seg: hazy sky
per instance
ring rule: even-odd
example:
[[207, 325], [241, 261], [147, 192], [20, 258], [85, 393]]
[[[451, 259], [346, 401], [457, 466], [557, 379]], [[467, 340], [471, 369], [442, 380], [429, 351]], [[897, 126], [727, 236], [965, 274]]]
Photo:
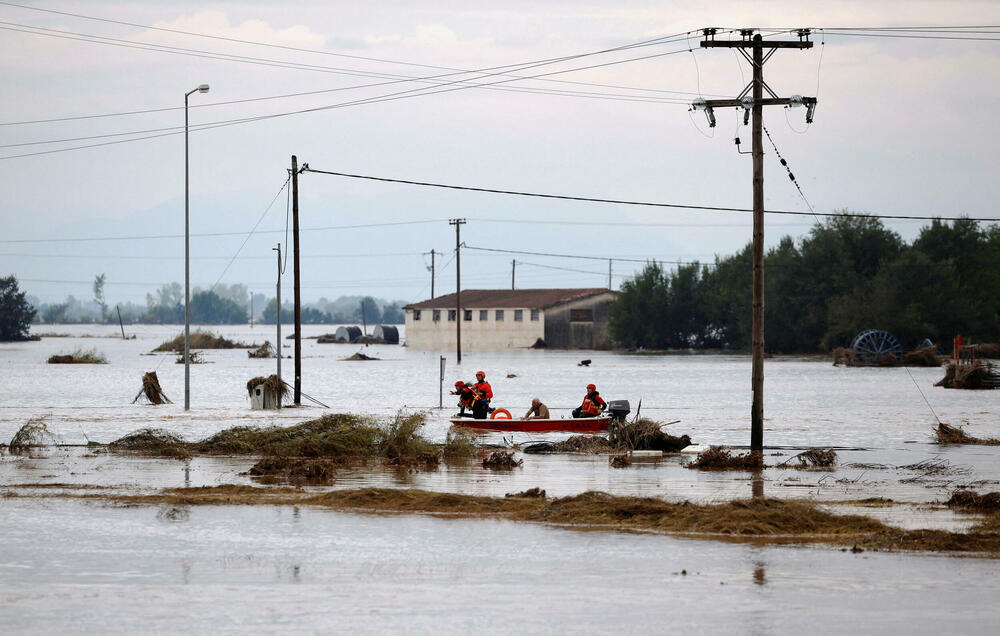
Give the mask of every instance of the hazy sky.
[[[183, 123], [183, 93], [205, 82], [212, 92], [191, 95], [191, 125], [284, 113], [421, 89], [434, 91], [432, 84], [396, 80], [487, 68], [591, 52], [702, 28], [999, 25], [1000, 7], [994, 2], [547, 2], [395, 2], [45, 2], [34, 7], [320, 52], [242, 44], [0, 5], [0, 73], [5, 96], [0, 105], [0, 274], [15, 273], [28, 292], [47, 300], [90, 297], [94, 274], [107, 273], [109, 301], [139, 301], [159, 283], [183, 280], [183, 239], [145, 237], [183, 234], [183, 135], [33, 156], [21, 155], [177, 131]], [[536, 80], [363, 104], [191, 132], [192, 285], [241, 282], [270, 295], [277, 270], [271, 248], [284, 238], [286, 198], [282, 192], [227, 271], [227, 265], [283, 184], [292, 154], [317, 169], [498, 188], [687, 204], [750, 207], [751, 163], [733, 144], [735, 134], [750, 142], [734, 111], [719, 112], [715, 130], [685, 105], [696, 96], [734, 96], [750, 73], [730, 49], [699, 50], [696, 34], [683, 40], [519, 70], [525, 76], [662, 53], [666, 55]], [[803, 110], [766, 109], [765, 123], [816, 210], [848, 209], [886, 214], [998, 216], [996, 162], [1000, 42], [850, 37], [817, 33], [812, 51], [779, 51], [764, 69], [767, 82], [780, 94], [819, 95], [815, 124], [806, 129]], [[565, 202], [429, 189], [305, 173], [300, 178], [304, 298], [360, 293], [412, 301], [429, 296], [428, 251], [434, 248], [450, 259], [456, 239], [447, 218], [465, 216], [462, 239], [470, 246], [637, 258], [704, 260], [731, 253], [749, 241], [750, 215]], [[512, 257], [518, 259], [518, 287], [606, 285], [607, 263], [462, 251], [463, 287], [509, 287]], [[807, 210], [766, 142], [766, 205], [772, 209]], [[768, 216], [768, 243], [807, 232], [814, 218]], [[163, 112], [26, 124], [17, 122], [166, 108]], [[454, 291], [454, 263], [439, 271], [438, 294]], [[910, 240], [921, 223], [897, 222], [888, 224]], [[614, 264], [615, 285], [642, 264]], [[311, 91], [322, 93], [225, 105], [213, 104]], [[313, 229], [406, 221], [432, 222], [364, 228]], [[72, 32], [45, 36], [24, 32], [26, 26]], [[116, 39], [117, 46], [80, 40], [80, 34]], [[173, 53], [137, 48], [151, 45], [175, 47]], [[115, 241], [50, 241], [101, 236]], [[241, 56], [242, 61], [209, 59], [219, 55]], [[482, 73], [434, 80], [478, 79]], [[378, 62], [331, 53], [411, 63]], [[540, 265], [586, 270], [579, 274]]]

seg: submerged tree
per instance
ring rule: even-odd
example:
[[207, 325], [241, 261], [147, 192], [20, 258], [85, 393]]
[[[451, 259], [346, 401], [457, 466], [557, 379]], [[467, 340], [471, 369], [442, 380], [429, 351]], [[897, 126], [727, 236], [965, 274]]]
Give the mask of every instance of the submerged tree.
[[16, 341], [29, 339], [28, 330], [36, 312], [25, 297], [25, 292], [20, 291], [15, 276], [0, 278], [0, 341]]

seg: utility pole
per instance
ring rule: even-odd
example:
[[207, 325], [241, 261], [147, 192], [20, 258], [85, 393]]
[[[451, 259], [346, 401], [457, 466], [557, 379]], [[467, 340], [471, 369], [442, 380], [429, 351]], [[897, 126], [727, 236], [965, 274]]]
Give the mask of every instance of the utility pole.
[[360, 306], [361, 314], [363, 325], [363, 336], [367, 336], [367, 329], [366, 314], [365, 310], [366, 304], [364, 298], [362, 298]]
[[[817, 101], [815, 97], [793, 96], [789, 98], [779, 98], [763, 79], [763, 66], [779, 48], [808, 49], [814, 45], [809, 39], [810, 29], [797, 29], [798, 40], [765, 40], [753, 29], [740, 30], [741, 40], [715, 40], [717, 29], [703, 29], [702, 48], [734, 48], [752, 65], [753, 79], [735, 99], [706, 100], [698, 98], [691, 106], [697, 110], [705, 110], [711, 127], [715, 126], [714, 108], [744, 108], [744, 126], [752, 114], [753, 210], [752, 361], [751, 451], [763, 451], [763, 358], [764, 336], [764, 274], [763, 265], [764, 243], [764, 213], [762, 122], [763, 106], [806, 106], [806, 122], [811, 124]], [[762, 97], [765, 90], [770, 97]], [[768, 49], [766, 56], [763, 49]]]
[[[294, 154], [291, 158], [292, 168], [292, 199], [293, 235], [294, 317], [294, 389], [293, 400], [296, 405], [301, 404], [301, 306], [300, 283], [299, 234], [299, 210], [297, 178], [299, 173], [297, 158]], [[279, 357], [281, 344], [279, 341], [278, 345]]]
[[428, 268], [431, 274], [431, 299], [435, 299], [435, 251], [433, 248], [430, 252], [431, 258], [431, 264], [429, 268]]
[[456, 330], [456, 355], [457, 359], [456, 364], [461, 365], [461, 324], [463, 319], [461, 301], [460, 262], [460, 226], [466, 223], [466, 219], [450, 219], [449, 224], [455, 226], [456, 230]]
[[[282, 357], [281, 346], [281, 277], [282, 272], [281, 245], [279, 242], [276, 248], [271, 248], [277, 252], [277, 268], [276, 299], [277, 306], [276, 319], [276, 331], [277, 375], [280, 382], [281, 378], [281, 361]], [[281, 408], [281, 390], [279, 389], [277, 398], [278, 402], [278, 408]]]
[[511, 289], [515, 291], [515, 278], [516, 264], [516, 260], [512, 260], [512, 266], [511, 285]]
[[608, 265], [608, 289], [611, 290], [612, 288], [612, 268], [613, 260], [609, 258]]

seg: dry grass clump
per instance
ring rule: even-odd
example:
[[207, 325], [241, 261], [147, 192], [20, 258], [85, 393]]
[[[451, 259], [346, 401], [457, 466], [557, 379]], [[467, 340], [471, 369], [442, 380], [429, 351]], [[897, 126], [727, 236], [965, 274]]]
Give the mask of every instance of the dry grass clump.
[[20, 454], [29, 453], [32, 448], [47, 446], [56, 443], [55, 437], [48, 429], [43, 417], [29, 419], [17, 432], [13, 437], [8, 445], [8, 451], [12, 454]]
[[505, 497], [509, 498], [513, 497], [526, 498], [537, 498], [546, 499], [546, 491], [537, 487], [533, 487], [524, 491], [516, 493], [506, 493]]
[[208, 454], [241, 455], [272, 455], [288, 457], [374, 457], [378, 455], [379, 444], [385, 432], [372, 422], [350, 414], [328, 414], [319, 418], [289, 427], [256, 428], [243, 426], [224, 430], [204, 440], [192, 444], [192, 451]]
[[[199, 351], [191, 350], [188, 355], [191, 364], [206, 364], [207, 362]], [[184, 364], [184, 356], [182, 351], [176, 358], [175, 361], [178, 364]]]
[[269, 340], [264, 343], [255, 349], [249, 350], [247, 352], [249, 358], [258, 359], [268, 359], [277, 357], [277, 353], [274, 347], [270, 344]]
[[142, 388], [133, 400], [133, 405], [137, 400], [144, 395], [149, 402], [154, 405], [158, 405], [166, 403], [173, 403], [167, 397], [160, 386], [156, 372], [152, 371], [144, 374], [142, 378]]
[[448, 432], [442, 452], [444, 461], [454, 461], [470, 459], [478, 455], [480, 449], [478, 445], [475, 441], [473, 433], [463, 429], [454, 429]]
[[615, 468], [625, 468], [631, 466], [632, 462], [630, 456], [626, 454], [620, 455], [614, 455], [609, 458], [609, 463], [610, 467]]
[[255, 377], [248, 381], [246, 387], [249, 395], [252, 396], [255, 388], [262, 385], [265, 392], [273, 394], [279, 394], [282, 399], [288, 398], [289, 394], [288, 385], [280, 378], [275, 374], [268, 376], [261, 376]]
[[663, 432], [661, 424], [645, 418], [641, 418], [634, 422], [610, 427], [608, 436], [610, 443], [618, 450], [659, 450], [665, 452], [677, 452], [692, 444], [689, 435], [672, 436]]
[[573, 452], [597, 454], [611, 452], [614, 448], [607, 438], [599, 435], [574, 435], [565, 440], [553, 444], [552, 452]]
[[833, 349], [833, 359], [834, 357], [833, 365], [836, 366], [842, 363], [846, 366], [854, 366], [856, 363], [856, 354], [853, 349], [841, 347], [837, 347]]
[[968, 389], [972, 390], [997, 388], [1000, 384], [1000, 374], [998, 374], [994, 365], [988, 362], [984, 363], [977, 359], [968, 364], [957, 365], [953, 362], [948, 364], [945, 375], [935, 386], [941, 386], [945, 388], [962, 389]]
[[[837, 459], [837, 453], [832, 449], [810, 449], [792, 457], [778, 465], [778, 467], [785, 468], [810, 469], [831, 469], [835, 466]], [[797, 461], [797, 463], [791, 463]]]
[[514, 453], [505, 451], [493, 451], [482, 462], [482, 467], [494, 470], [510, 470], [523, 464], [523, 460], [518, 459], [514, 459]]
[[250, 475], [270, 478], [276, 481], [286, 481], [294, 485], [329, 485], [334, 482], [337, 470], [343, 466], [342, 462], [324, 458], [307, 458], [272, 456], [261, 458], [248, 472]]
[[191, 454], [187, 443], [177, 435], [163, 429], [145, 428], [122, 437], [108, 445], [108, 449], [113, 452], [127, 452], [139, 454], [169, 457], [179, 459], [188, 459]]
[[[197, 330], [189, 334], [189, 349], [215, 349], [256, 348], [258, 345], [234, 341], [207, 331]], [[182, 333], [173, 339], [165, 342], [152, 350], [155, 352], [169, 352], [184, 353], [184, 334]]]
[[966, 490], [956, 490], [945, 504], [949, 507], [958, 508], [966, 511], [985, 512], [989, 512], [1000, 511], [1000, 492], [992, 492], [980, 495], [975, 492]]
[[932, 345], [930, 346], [916, 349], [905, 354], [902, 359], [902, 366], [937, 367], [941, 366], [941, 361], [936, 352], [936, 347]]
[[765, 468], [762, 452], [754, 451], [744, 454], [732, 454], [722, 446], [710, 446], [708, 449], [698, 454], [695, 460], [687, 464], [688, 468], [703, 470], [732, 470], [759, 471]]
[[423, 425], [426, 417], [422, 414], [417, 413], [409, 416], [397, 415], [394, 420], [385, 430], [385, 435], [380, 444], [382, 454], [391, 464], [400, 465], [422, 464], [428, 467], [436, 467], [440, 460], [440, 452], [436, 446], [425, 439], [418, 433], [419, 427]]
[[967, 444], [990, 445], [1000, 445], [1000, 439], [990, 438], [979, 438], [969, 435], [960, 427], [954, 427], [940, 422], [935, 432], [938, 444]]
[[342, 359], [345, 361], [370, 361], [379, 360], [379, 358], [375, 357], [368, 356], [360, 352], [358, 352], [349, 357]]
[[107, 360], [104, 354], [98, 352], [94, 349], [87, 350], [77, 349], [69, 354], [59, 354], [50, 356], [47, 361], [50, 364], [106, 364]]

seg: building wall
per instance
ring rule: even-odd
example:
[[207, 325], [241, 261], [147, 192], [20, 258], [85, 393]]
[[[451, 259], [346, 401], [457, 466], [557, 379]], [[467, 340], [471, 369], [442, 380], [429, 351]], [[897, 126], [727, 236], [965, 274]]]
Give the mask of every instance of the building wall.
[[608, 329], [608, 305], [615, 295], [612, 291], [580, 300], [564, 303], [548, 308], [545, 312], [544, 340], [549, 347], [558, 348], [606, 348], [611, 345]]
[[[471, 309], [471, 320], [462, 320], [462, 350], [501, 350], [511, 348], [528, 348], [545, 334], [546, 311], [538, 310], [538, 320], [531, 320], [531, 309], [522, 307], [522, 321], [515, 321], [515, 309], [505, 308], [503, 321], [496, 320], [496, 309], [488, 309], [485, 321], [480, 319], [481, 309]], [[414, 309], [406, 309], [406, 345], [415, 349], [428, 350], [453, 350], [456, 346], [456, 323], [448, 319], [448, 310], [440, 309], [440, 320], [433, 321], [433, 309], [420, 310], [420, 320], [414, 320]]]

